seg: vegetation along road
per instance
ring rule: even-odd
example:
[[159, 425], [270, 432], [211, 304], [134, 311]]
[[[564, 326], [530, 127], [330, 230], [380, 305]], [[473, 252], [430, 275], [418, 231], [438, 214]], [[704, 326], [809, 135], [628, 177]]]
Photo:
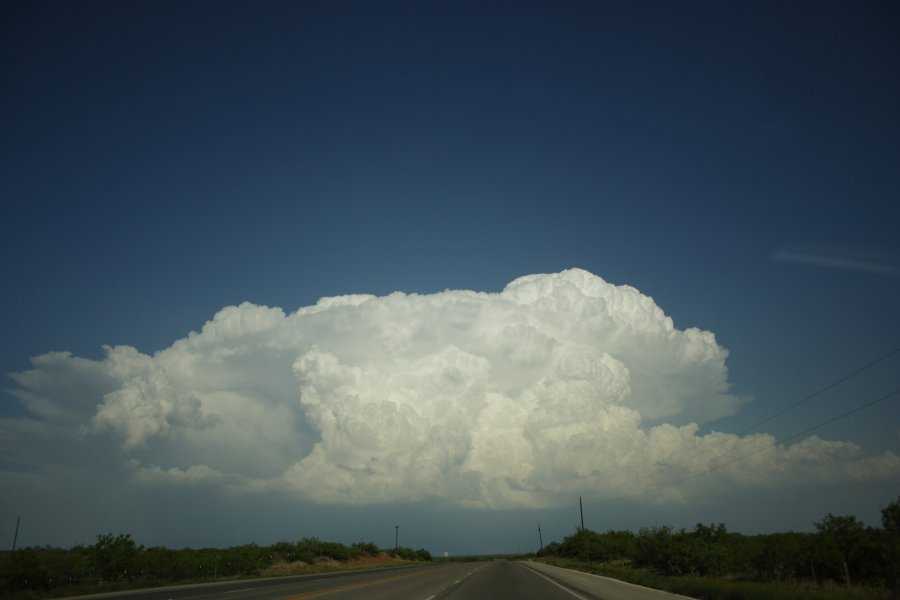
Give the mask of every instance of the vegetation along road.
[[109, 600], [207, 600], [224, 597], [228, 600], [303, 600], [309, 598], [327, 598], [331, 600], [380, 600], [397, 599], [434, 600], [598, 600], [652, 600], [679, 597], [670, 594], [605, 578], [533, 562], [518, 562], [496, 560], [487, 562], [455, 563], [397, 569], [385, 569], [324, 575], [251, 580], [141, 590], [80, 597]]

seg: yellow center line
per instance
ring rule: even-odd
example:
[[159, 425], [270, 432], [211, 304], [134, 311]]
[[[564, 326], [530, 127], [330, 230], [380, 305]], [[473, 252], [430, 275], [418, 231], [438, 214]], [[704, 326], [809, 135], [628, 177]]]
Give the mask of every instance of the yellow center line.
[[391, 576], [368, 581], [327, 588], [328, 589], [315, 590], [294, 595], [286, 596], [279, 598], [279, 600], [297, 600], [330, 594], [375, 585], [386, 582], [400, 579], [423, 573], [434, 569], [436, 567], [429, 567], [415, 570], [415, 572]]

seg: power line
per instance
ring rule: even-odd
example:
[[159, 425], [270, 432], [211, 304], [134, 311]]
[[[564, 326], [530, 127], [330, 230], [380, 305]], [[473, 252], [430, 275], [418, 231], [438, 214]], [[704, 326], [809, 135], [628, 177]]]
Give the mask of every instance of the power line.
[[676, 485], [720, 469], [753, 455], [771, 448], [773, 448], [797, 438], [836, 421], [861, 411], [885, 400], [895, 396], [900, 395], [900, 389], [894, 391], [827, 420], [819, 423], [800, 432], [794, 434], [788, 437], [777, 441], [728, 461], [715, 466], [708, 469], [688, 476], [676, 481], [658, 485], [652, 488], [648, 491]]
[[[782, 409], [758, 422], [747, 427], [734, 435], [738, 438], [788, 412], [793, 409], [849, 380], [894, 355], [900, 352], [899, 346], [854, 371], [830, 383], [816, 391]], [[659, 475], [675, 467], [688, 462], [711, 451], [732, 440], [734, 438], [726, 438], [682, 460], [670, 463], [660, 468], [656, 475]], [[653, 476], [649, 475], [643, 478]]]
[[753, 425], [735, 434], [740, 436], [770, 421], [831, 389], [874, 366], [900, 351], [900, 347], [898, 347], [849, 374], [831, 383], [817, 391], [796, 402]]

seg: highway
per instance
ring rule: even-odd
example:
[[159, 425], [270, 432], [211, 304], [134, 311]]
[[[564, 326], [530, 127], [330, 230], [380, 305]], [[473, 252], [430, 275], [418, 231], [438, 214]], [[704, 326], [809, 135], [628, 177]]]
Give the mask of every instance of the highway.
[[570, 600], [670, 600], [682, 597], [605, 578], [533, 562], [496, 561], [438, 564], [418, 567], [351, 572], [170, 587], [77, 597], [83, 600], [211, 600], [218, 597], [227, 600], [303, 600], [311, 598], [334, 600]]

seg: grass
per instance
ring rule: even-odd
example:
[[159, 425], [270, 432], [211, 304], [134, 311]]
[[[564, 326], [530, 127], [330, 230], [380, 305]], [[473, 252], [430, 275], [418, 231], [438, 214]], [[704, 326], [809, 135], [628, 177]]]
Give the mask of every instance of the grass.
[[596, 564], [590, 565], [581, 561], [551, 557], [544, 557], [534, 560], [557, 566], [597, 574], [648, 587], [703, 600], [889, 600], [891, 596], [886, 589], [858, 587], [816, 586], [809, 582], [794, 584], [790, 583], [758, 582], [722, 578], [665, 576], [641, 569], [636, 569], [617, 564]]
[[245, 575], [213, 578], [199, 578], [187, 580], [173, 581], [105, 582], [100, 584], [87, 583], [56, 587], [48, 590], [23, 590], [4, 596], [4, 600], [42, 600], [50, 598], [61, 598], [158, 587], [177, 586], [264, 578], [319, 574], [324, 573], [407, 566], [430, 563], [424, 563], [381, 555], [377, 557], [354, 559], [343, 562], [330, 559], [316, 560], [312, 565], [301, 561], [289, 563], [282, 562], [274, 564], [261, 571], [258, 576]]

